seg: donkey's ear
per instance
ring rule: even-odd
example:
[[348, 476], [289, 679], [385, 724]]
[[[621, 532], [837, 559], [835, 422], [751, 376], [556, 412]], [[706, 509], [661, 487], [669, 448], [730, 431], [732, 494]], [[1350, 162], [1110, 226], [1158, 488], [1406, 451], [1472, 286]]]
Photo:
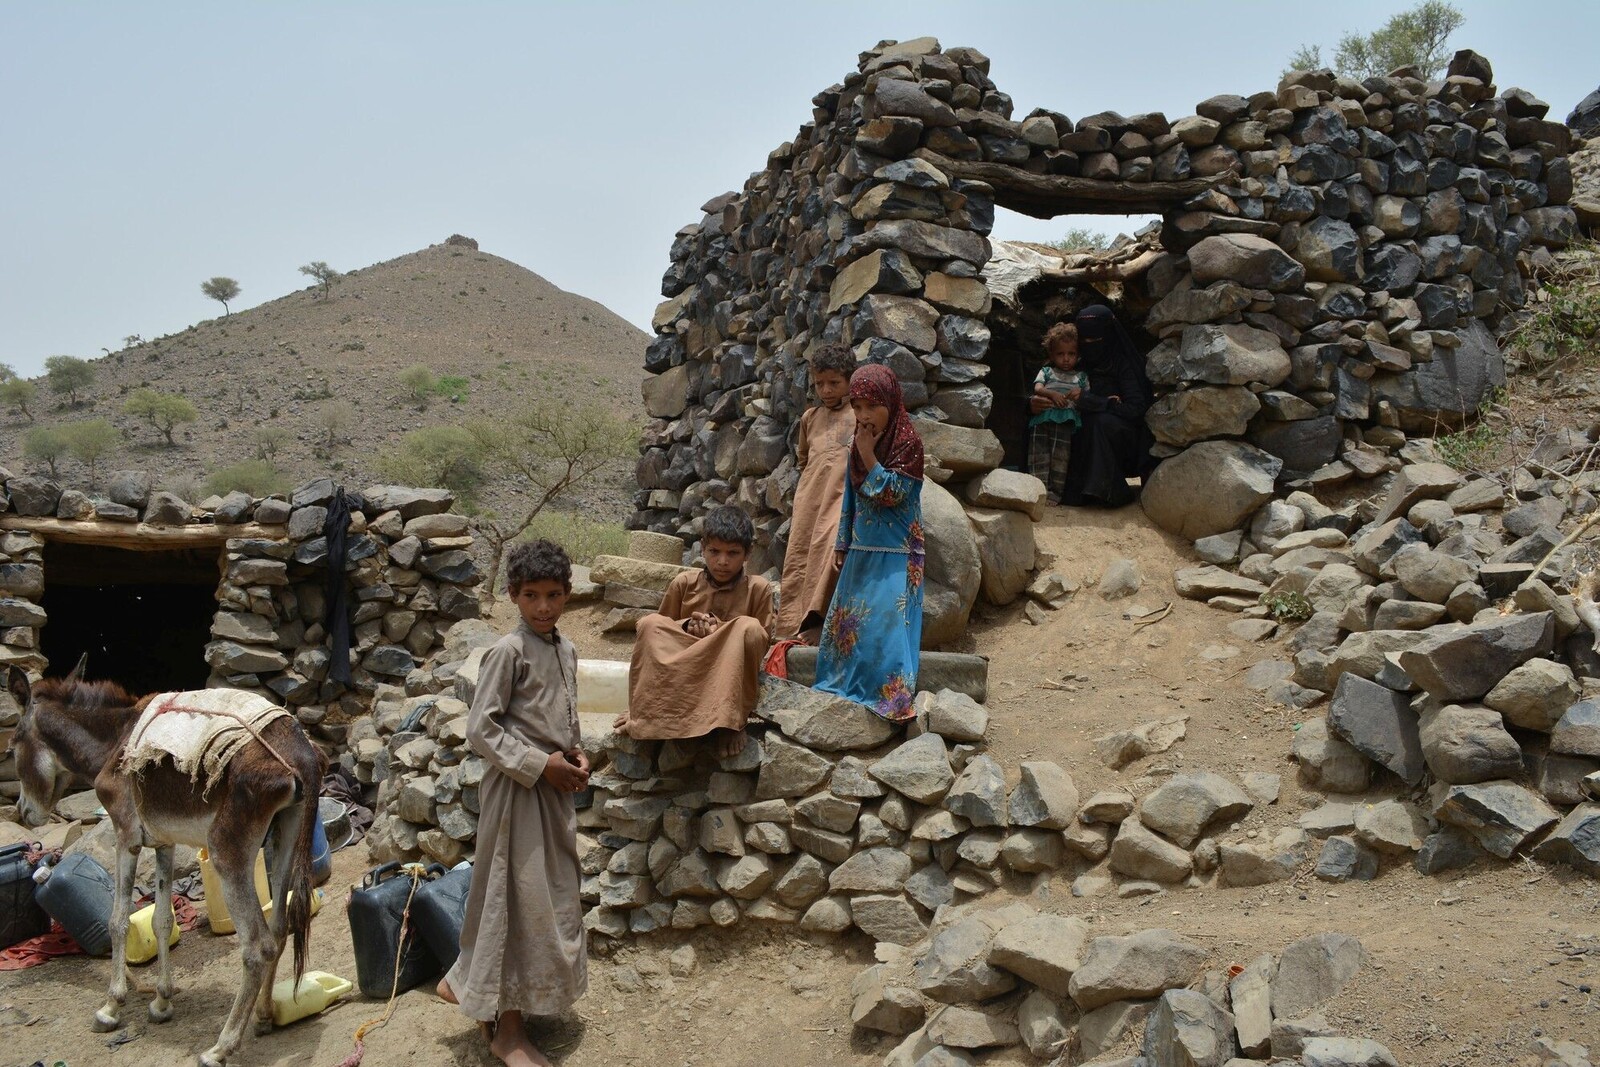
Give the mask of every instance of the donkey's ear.
[[80, 682], [84, 680], [87, 663], [87, 652], [83, 652], [80, 656], [76, 664], [66, 677], [66, 682]]
[[31, 685], [26, 672], [13, 664], [7, 671], [7, 688], [17, 704], [20, 711], [24, 711], [28, 708], [31, 697]]

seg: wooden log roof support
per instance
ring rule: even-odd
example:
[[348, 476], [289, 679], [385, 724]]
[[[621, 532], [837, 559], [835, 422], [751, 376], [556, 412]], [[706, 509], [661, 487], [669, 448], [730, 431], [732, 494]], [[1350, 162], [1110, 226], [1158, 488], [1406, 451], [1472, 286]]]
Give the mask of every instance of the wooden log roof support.
[[230, 538], [281, 540], [288, 536], [286, 525], [250, 523], [229, 525], [197, 524], [182, 526], [156, 526], [99, 520], [81, 521], [7, 515], [0, 518], [0, 530], [28, 532], [53, 541], [141, 550], [154, 550], [211, 547], [221, 548]]
[[1199, 178], [1180, 181], [1140, 183], [1098, 180], [1071, 176], [1033, 174], [1011, 165], [991, 162], [953, 160], [927, 152], [928, 161], [950, 177], [984, 182], [993, 188], [997, 205], [1040, 219], [1049, 219], [1068, 214], [1162, 214], [1172, 211], [1217, 184], [1215, 179]]

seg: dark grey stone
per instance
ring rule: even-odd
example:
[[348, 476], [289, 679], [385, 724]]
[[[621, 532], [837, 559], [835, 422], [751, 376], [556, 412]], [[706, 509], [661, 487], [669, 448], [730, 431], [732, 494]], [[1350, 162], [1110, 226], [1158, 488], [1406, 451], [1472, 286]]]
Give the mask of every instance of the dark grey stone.
[[1314, 873], [1316, 877], [1325, 881], [1340, 882], [1351, 880], [1367, 881], [1377, 876], [1379, 863], [1377, 853], [1350, 836], [1334, 835], [1327, 839], [1318, 858]]
[[1537, 655], [1545, 655], [1553, 648], [1554, 620], [1550, 611], [1513, 616], [1442, 631], [1400, 654], [1400, 666], [1423, 689], [1440, 700], [1455, 702], [1476, 700], [1484, 696], [1513, 669]]
[[228, 525], [244, 523], [250, 516], [255, 501], [249, 494], [236, 490], [228, 494], [214, 512], [214, 523]]
[[1420, 742], [1418, 718], [1410, 708], [1407, 694], [1395, 692], [1350, 672], [1340, 676], [1328, 713], [1329, 727], [1364, 755], [1395, 773], [1410, 785], [1419, 784], [1427, 768]]
[[113, 502], [139, 509], [143, 509], [152, 490], [153, 480], [147, 471], [113, 471], [106, 478], [106, 494]]
[[1498, 781], [1486, 783], [1450, 786], [1433, 813], [1438, 820], [1458, 826], [1472, 834], [1485, 849], [1502, 859], [1508, 858], [1531, 839], [1556, 822], [1559, 814], [1537, 794], [1511, 781]]
[[48, 479], [12, 475], [6, 482], [6, 489], [11, 498], [12, 506], [18, 515], [30, 517], [54, 517], [61, 495], [61, 487], [56, 483]]

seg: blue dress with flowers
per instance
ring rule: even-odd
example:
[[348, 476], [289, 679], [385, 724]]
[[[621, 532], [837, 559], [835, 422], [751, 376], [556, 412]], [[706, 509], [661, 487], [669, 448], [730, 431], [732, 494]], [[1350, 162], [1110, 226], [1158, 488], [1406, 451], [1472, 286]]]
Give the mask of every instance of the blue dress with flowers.
[[925, 553], [920, 501], [922, 481], [878, 464], [857, 488], [847, 475], [836, 549], [848, 551], [822, 631], [815, 688], [868, 705], [881, 717], [898, 721], [912, 717], [922, 626]]

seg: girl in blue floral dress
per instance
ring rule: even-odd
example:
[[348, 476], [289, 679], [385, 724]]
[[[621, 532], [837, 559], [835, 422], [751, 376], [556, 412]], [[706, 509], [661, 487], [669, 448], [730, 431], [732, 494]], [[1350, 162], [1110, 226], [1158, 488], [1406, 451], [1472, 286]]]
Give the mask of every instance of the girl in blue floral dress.
[[883, 717], [897, 722], [912, 717], [921, 636], [925, 555], [920, 501], [924, 466], [923, 445], [905, 409], [898, 380], [888, 367], [876, 364], [859, 367], [850, 379], [850, 401], [857, 419], [835, 548], [841, 571], [824, 626], [818, 658], [816, 688], [866, 705]]

